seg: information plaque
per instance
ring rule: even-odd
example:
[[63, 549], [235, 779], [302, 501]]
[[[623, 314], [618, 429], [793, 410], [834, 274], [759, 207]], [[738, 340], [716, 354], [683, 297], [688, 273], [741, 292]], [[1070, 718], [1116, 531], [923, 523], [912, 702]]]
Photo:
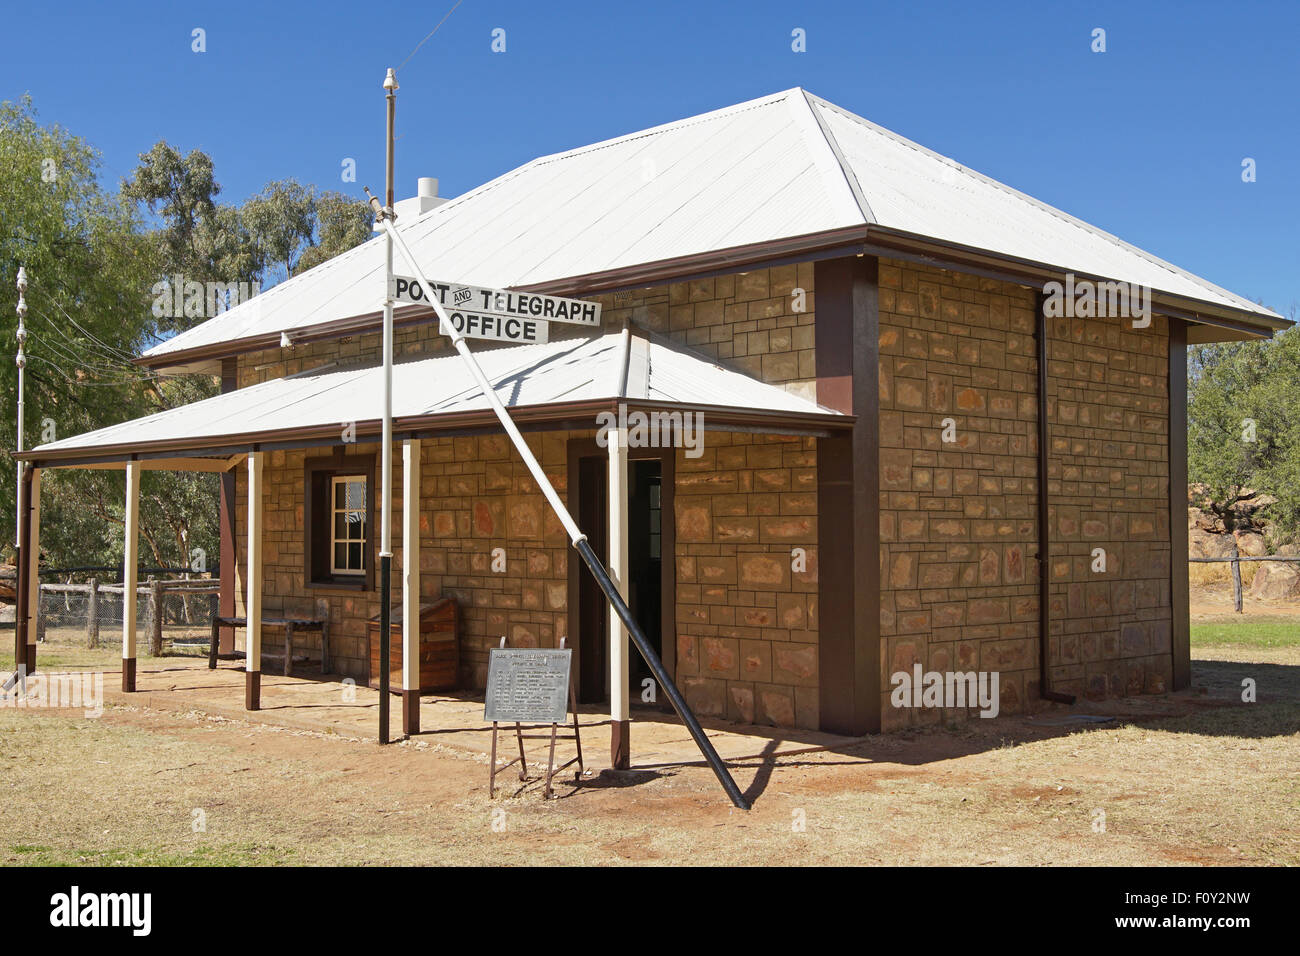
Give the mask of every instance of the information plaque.
[[568, 709], [572, 649], [559, 649], [492, 648], [490, 653], [484, 716], [484, 720], [494, 722], [565, 723]]

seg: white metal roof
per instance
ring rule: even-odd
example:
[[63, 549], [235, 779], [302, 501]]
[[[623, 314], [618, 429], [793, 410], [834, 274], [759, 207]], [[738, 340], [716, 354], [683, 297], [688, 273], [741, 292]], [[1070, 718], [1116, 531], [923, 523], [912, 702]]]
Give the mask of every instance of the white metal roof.
[[[843, 227], [885, 227], [1087, 274], [1146, 285], [1154, 290], [1275, 319], [1276, 314], [1116, 239], [1110, 235], [797, 88], [668, 124], [535, 160], [419, 216], [397, 223], [431, 279], [509, 288], [553, 282], [626, 267], [815, 234]], [[149, 359], [375, 313], [384, 293], [383, 240], [375, 238], [147, 351]]]
[[[609, 333], [599, 336], [482, 350], [475, 356], [505, 406], [518, 408], [604, 399], [615, 399], [844, 418], [780, 388], [721, 367], [708, 358], [662, 338]], [[375, 365], [348, 369], [324, 368], [253, 385], [198, 402], [40, 446], [24, 456], [39, 459], [49, 453], [80, 451], [95, 455], [121, 448], [153, 447], [188, 441], [187, 448], [214, 447], [224, 437], [282, 433], [379, 420], [382, 414], [382, 367]], [[397, 363], [393, 369], [393, 412], [395, 423], [422, 416], [489, 410], [489, 404], [460, 357], [454, 354]]]

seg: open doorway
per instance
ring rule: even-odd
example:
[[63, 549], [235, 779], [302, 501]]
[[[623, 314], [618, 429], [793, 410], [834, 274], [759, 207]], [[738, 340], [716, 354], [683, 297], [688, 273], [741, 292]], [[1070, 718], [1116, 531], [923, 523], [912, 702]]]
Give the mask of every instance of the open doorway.
[[[662, 659], [663, 554], [662, 549], [662, 465], [656, 458], [629, 461], [628, 566], [628, 603], [634, 617], [643, 630], [656, 653]], [[651, 671], [640, 654], [633, 647], [629, 663], [630, 699], [633, 703], [641, 701], [644, 680], [651, 677]]]
[[[631, 611], [671, 676], [675, 669], [675, 574], [672, 509], [673, 464], [672, 449], [632, 449], [629, 456], [628, 493], [628, 574], [627, 599]], [[576, 633], [569, 646], [575, 646], [578, 701], [585, 704], [605, 704], [610, 700], [609, 685], [608, 627], [613, 612], [593, 577], [579, 559], [570, 562], [570, 628]], [[570, 505], [598, 557], [608, 562], [608, 453], [591, 439], [570, 441]], [[651, 677], [649, 667], [629, 640], [629, 698], [633, 706], [668, 706], [664, 693], [656, 686], [652, 695], [646, 695], [644, 681]]]

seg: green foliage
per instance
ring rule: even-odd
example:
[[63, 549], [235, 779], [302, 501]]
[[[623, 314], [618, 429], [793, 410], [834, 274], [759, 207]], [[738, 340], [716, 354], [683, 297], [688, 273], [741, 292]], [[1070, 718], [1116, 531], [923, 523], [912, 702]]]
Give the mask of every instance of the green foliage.
[[1300, 533], [1300, 419], [1295, 410], [1296, 393], [1300, 386], [1300, 332], [1294, 327], [1270, 341], [1238, 342], [1194, 346], [1189, 349], [1188, 465], [1191, 484], [1204, 486], [1195, 504], [1222, 517], [1230, 530], [1249, 514], [1257, 514], [1272, 521], [1277, 542], [1295, 540]]
[[[98, 154], [82, 140], [55, 126], [41, 127], [28, 97], [20, 103], [0, 103], [0, 166], [10, 174], [0, 178], [0, 319], [6, 358], [0, 362], [0, 397], [7, 412], [0, 419], [0, 442], [7, 451], [16, 448], [17, 371], [12, 359], [16, 349], [16, 271], [23, 264], [29, 275], [25, 399], [26, 447], [148, 412], [147, 377], [129, 363], [152, 333], [148, 291], [160, 263], [131, 206], [101, 190], [97, 180]], [[0, 496], [8, 516], [14, 513], [16, 473], [12, 467], [0, 468]], [[52, 471], [43, 487], [50, 498], [57, 498], [68, 475]]]
[[[0, 230], [0, 337], [7, 348], [0, 366], [0, 442], [7, 451], [16, 447], [15, 280], [19, 264], [29, 272], [25, 446], [29, 447], [215, 395], [219, 384], [209, 375], [162, 380], [131, 363], [144, 347], [201, 321], [202, 317], [153, 316], [154, 284], [180, 273], [186, 281], [261, 284], [321, 262], [370, 237], [371, 215], [366, 203], [287, 179], [270, 183], [241, 207], [216, 202], [221, 191], [211, 158], [197, 149], [186, 154], [162, 140], [140, 155], [140, 163], [115, 195], [100, 188], [98, 153], [81, 139], [56, 126], [41, 126], [29, 97], [0, 108]], [[71, 469], [46, 471], [42, 479], [42, 552], [50, 566], [112, 565], [121, 561], [124, 484], [121, 471]], [[199, 548], [212, 568], [219, 550], [216, 475], [145, 471], [141, 483], [141, 552], [145, 563], [185, 567]], [[5, 515], [14, 515], [15, 468], [0, 468], [0, 498]], [[12, 555], [11, 534], [0, 533], [4, 555]]]
[[369, 205], [363, 201], [352, 199], [336, 191], [325, 191], [317, 196], [315, 202], [318, 238], [317, 244], [303, 251], [297, 266], [298, 271], [304, 271], [368, 240], [372, 236], [373, 213]]
[[132, 178], [122, 183], [121, 194], [125, 199], [141, 203], [152, 213], [160, 214], [167, 225], [155, 235], [166, 253], [166, 262], [175, 265], [192, 265], [199, 258], [196, 237], [204, 222], [210, 220], [215, 212], [215, 197], [221, 190], [214, 178], [213, 164], [209, 156], [195, 149], [184, 157], [164, 140], [154, 145], [148, 152], [140, 155], [140, 163]]
[[267, 265], [283, 266], [285, 278], [293, 275], [299, 257], [304, 249], [311, 245], [316, 226], [315, 191], [290, 179], [268, 183], [259, 194], [249, 199], [241, 209], [241, 219], [248, 230], [253, 242]]

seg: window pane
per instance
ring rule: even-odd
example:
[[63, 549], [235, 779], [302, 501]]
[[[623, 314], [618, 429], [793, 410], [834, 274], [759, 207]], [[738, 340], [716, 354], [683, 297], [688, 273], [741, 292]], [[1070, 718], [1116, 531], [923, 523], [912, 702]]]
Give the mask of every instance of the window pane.
[[362, 545], [358, 543], [349, 545], [348, 566], [349, 570], [363, 570], [362, 555]]
[[334, 548], [334, 564], [336, 569], [345, 569], [347, 558], [347, 546], [343, 544], [337, 544]]
[[366, 505], [365, 484], [364, 479], [357, 478], [348, 480], [347, 487], [347, 507], [351, 509], [364, 509]]
[[334, 484], [334, 508], [341, 508], [346, 506], [346, 483], [336, 480]]
[[342, 539], [347, 537], [347, 517], [345, 513], [340, 512], [335, 514], [334, 527], [334, 535], [335, 539]]

